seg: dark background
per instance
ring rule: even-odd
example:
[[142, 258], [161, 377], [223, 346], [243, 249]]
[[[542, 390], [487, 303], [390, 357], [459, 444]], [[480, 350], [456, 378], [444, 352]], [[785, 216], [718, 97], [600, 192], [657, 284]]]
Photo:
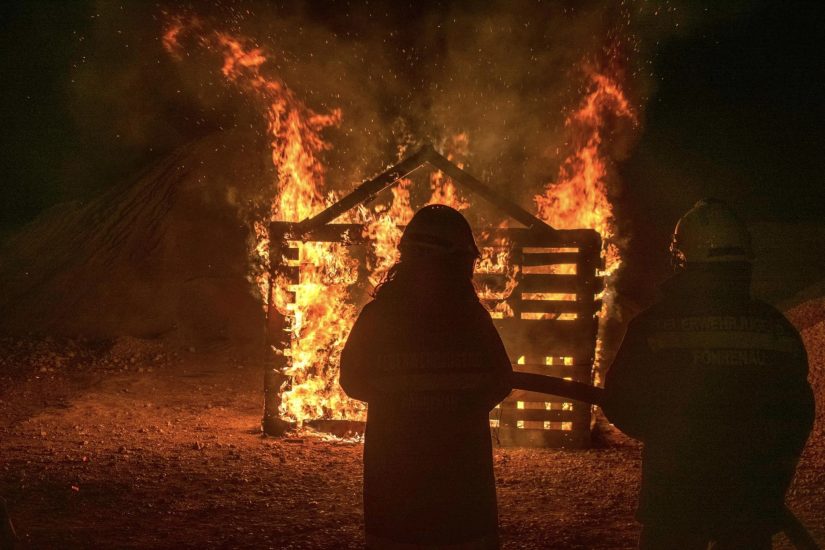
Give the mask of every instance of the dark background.
[[[679, 4], [673, 32], [651, 31], [643, 22], [633, 31], [643, 45], [644, 67], [648, 80], [641, 137], [629, 157], [618, 164], [625, 190], [617, 200], [617, 213], [633, 239], [628, 258], [636, 270], [662, 274], [664, 248], [675, 220], [701, 196], [715, 196], [729, 201], [748, 222], [819, 222], [825, 203], [825, 135], [825, 9], [820, 2], [733, 2], [720, 9], [715, 2]], [[93, 197], [204, 130], [196, 108], [164, 87], [173, 85], [139, 76], [122, 76], [118, 71], [122, 63], [158, 64], [161, 76], [168, 62], [157, 55], [135, 56], [134, 50], [158, 34], [157, 12], [165, 7], [144, 3], [129, 3], [129, 18], [143, 18], [142, 29], [120, 28], [115, 17], [109, 34], [124, 36], [117, 49], [89, 45], [106, 12], [118, 11], [114, 5], [80, 1], [4, 3], [2, 9], [2, 65], [0, 154], [0, 235], [10, 233], [56, 202]], [[418, 19], [430, 25], [456, 8], [436, 3], [429, 7], [379, 7], [379, 26], [398, 29], [397, 49], [415, 45]], [[341, 6], [331, 3], [293, 3], [288, 8], [340, 32], [349, 24], [360, 33], [369, 33], [370, 25], [340, 19]], [[161, 107], [126, 109], [102, 95], [96, 104], [95, 94], [111, 88], [128, 99], [130, 89], [154, 89], [166, 98]], [[111, 69], [112, 81], [80, 81], [86, 63]], [[376, 5], [346, 8], [369, 23]], [[417, 63], [408, 63], [407, 76], [411, 81], [425, 79]], [[152, 120], [130, 120], [149, 112]], [[661, 2], [662, 10], [675, 9], [671, 2]], [[129, 135], [129, 128], [139, 128], [140, 136]], [[86, 95], [86, 102], [77, 102], [78, 93]], [[475, 3], [468, 10], [484, 10]]]
[[[622, 205], [634, 225], [634, 244], [629, 251], [628, 264], [638, 271], [658, 272], [658, 279], [664, 276], [663, 257], [674, 221], [700, 196], [714, 196], [728, 201], [749, 224], [766, 223], [763, 233], [788, 223], [795, 226], [787, 232], [805, 231], [810, 223], [823, 222], [825, 211], [825, 58], [822, 54], [825, 29], [823, 2], [756, 2], [741, 13], [707, 26], [688, 36], [674, 37], [662, 44], [655, 55], [654, 70], [660, 86], [647, 106], [645, 127], [637, 148], [621, 169], [628, 193]], [[788, 254], [810, 253], [810, 258], [781, 258], [797, 271], [805, 263], [816, 272], [819, 253], [801, 246]], [[770, 276], [778, 277], [781, 266], [769, 266]], [[800, 286], [822, 278], [821, 273], [799, 283]], [[637, 295], [644, 292], [630, 281]], [[809, 235], [797, 235], [807, 243]], [[785, 281], [791, 287], [796, 281]]]

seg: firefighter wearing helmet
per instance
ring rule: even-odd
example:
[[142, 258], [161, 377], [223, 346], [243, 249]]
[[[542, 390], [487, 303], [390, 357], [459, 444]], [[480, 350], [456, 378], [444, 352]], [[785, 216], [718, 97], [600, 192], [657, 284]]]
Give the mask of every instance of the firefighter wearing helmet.
[[662, 299], [630, 322], [622, 345], [606, 376], [604, 410], [609, 420], [625, 433], [644, 442], [643, 467], [637, 519], [643, 524], [640, 549], [706, 549], [711, 541], [720, 549], [771, 549], [771, 536], [783, 527], [785, 494], [813, 422], [813, 395], [807, 380], [808, 365], [805, 350], [797, 332], [775, 308], [750, 296], [752, 250], [748, 230], [727, 205], [713, 199], [700, 201], [678, 221], [670, 247], [676, 274], [661, 287]]
[[510, 392], [511, 365], [488, 312], [481, 306], [472, 283], [473, 267], [479, 255], [469, 224], [459, 212], [444, 205], [430, 205], [419, 210], [408, 224], [399, 243], [400, 259], [374, 293], [374, 300], [362, 309], [342, 353], [340, 384], [349, 396], [369, 403], [364, 452], [364, 516], [367, 548], [498, 548], [497, 511], [488, 412]]
[[679, 220], [674, 231], [670, 248], [673, 265], [680, 269], [685, 269], [687, 263], [695, 264], [708, 263], [736, 263], [749, 262], [752, 258], [752, 252], [749, 233], [745, 226], [726, 204], [717, 200], [710, 199], [700, 201]]
[[480, 253], [475, 243], [470, 226], [461, 214], [454, 209], [445, 205], [435, 204], [420, 209], [412, 219], [405, 229], [400, 240], [399, 247], [402, 257], [402, 261], [417, 258], [451, 258], [465, 263], [465, 267], [472, 267], [475, 259], [479, 257]]

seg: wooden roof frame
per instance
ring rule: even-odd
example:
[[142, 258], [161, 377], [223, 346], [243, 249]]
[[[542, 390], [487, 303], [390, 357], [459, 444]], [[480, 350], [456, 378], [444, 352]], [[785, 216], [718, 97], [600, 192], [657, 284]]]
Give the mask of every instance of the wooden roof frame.
[[492, 189], [436, 151], [432, 144], [426, 144], [405, 159], [371, 179], [365, 181], [349, 194], [316, 215], [305, 219], [291, 226], [290, 237], [300, 240], [307, 239], [314, 231], [331, 222], [347, 211], [361, 204], [368, 203], [380, 192], [396, 184], [403, 178], [427, 164], [441, 171], [459, 185], [488, 201], [495, 207], [521, 224], [529, 231], [535, 231], [549, 236], [558, 237], [559, 230], [555, 229], [520, 206]]

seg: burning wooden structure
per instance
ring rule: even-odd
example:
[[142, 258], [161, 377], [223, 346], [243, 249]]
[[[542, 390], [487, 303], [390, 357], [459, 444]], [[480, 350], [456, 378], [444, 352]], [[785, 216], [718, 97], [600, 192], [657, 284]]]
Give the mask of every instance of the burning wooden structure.
[[[299, 259], [295, 242], [335, 242], [357, 245], [364, 241], [362, 224], [332, 222], [347, 212], [370, 201], [381, 191], [392, 186], [412, 172], [428, 164], [467, 190], [491, 203], [496, 209], [519, 223], [523, 227], [500, 227], [475, 233], [479, 246], [505, 242], [509, 248], [509, 262], [517, 267], [514, 281], [503, 274], [476, 272], [477, 284], [504, 292], [499, 299], [485, 299], [516, 371], [560, 378], [588, 385], [592, 383], [601, 293], [604, 284], [598, 270], [603, 269], [601, 236], [592, 229], [556, 230], [476, 179], [429, 146], [425, 147], [359, 187], [321, 212], [300, 222], [272, 222], [269, 227], [270, 281], [286, 280], [298, 285], [300, 273], [297, 266], [289, 264]], [[491, 426], [496, 441], [504, 446], [559, 447], [583, 447], [590, 443], [591, 403], [550, 396], [526, 389], [515, 389], [491, 414]], [[279, 419], [279, 388], [289, 380], [284, 374], [288, 367], [290, 338], [283, 316], [270, 298], [268, 309], [268, 341], [275, 349], [274, 364], [267, 367], [265, 381], [266, 401], [263, 425], [266, 433], [280, 433], [289, 424]]]

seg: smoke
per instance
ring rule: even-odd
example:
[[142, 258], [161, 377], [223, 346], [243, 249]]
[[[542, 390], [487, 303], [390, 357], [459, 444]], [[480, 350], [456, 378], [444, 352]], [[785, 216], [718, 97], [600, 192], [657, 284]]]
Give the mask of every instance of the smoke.
[[459, 125], [476, 131], [470, 135], [471, 171], [509, 187], [535, 185], [555, 172], [563, 109], [571, 107], [582, 82], [581, 60], [598, 53], [611, 28], [636, 41], [642, 50], [631, 54], [630, 84], [642, 106], [655, 90], [650, 61], [674, 35], [699, 35], [700, 30], [754, 8], [751, 2], [707, 3], [662, 1], [474, 2], [422, 6], [418, 3], [349, 3], [295, 1], [156, 2], [81, 0], [65, 6], [48, 3], [10, 3], [4, 6], [4, 71], [9, 77], [2, 104], [7, 130], [3, 137], [5, 185], [4, 229], [10, 229], [57, 201], [90, 198], [126, 180], [164, 154], [205, 133], [230, 128], [260, 127], [260, 116], [239, 107], [238, 96], [216, 78], [214, 65], [206, 59], [177, 64], [164, 52], [159, 39], [165, 13], [195, 11], [232, 31], [242, 31], [278, 55], [272, 66], [314, 109], [341, 107], [345, 116], [340, 132], [330, 132], [337, 149], [327, 159], [334, 184], [347, 189], [397, 156], [397, 144], [439, 139]]
[[[327, 158], [334, 184], [344, 189], [383, 167], [398, 154], [399, 145], [442, 140], [462, 131], [470, 135], [471, 169], [505, 185], [505, 193], [543, 184], [556, 173], [564, 134], [561, 130], [566, 109], [574, 105], [586, 80], [582, 66], [605, 64], [607, 48], [631, 48], [637, 36], [635, 7], [617, 8], [613, 2], [499, 2], [476, 5], [430, 7], [330, 6], [300, 2], [231, 2], [197, 6], [196, 14], [224, 28], [250, 37], [272, 54], [268, 69], [284, 80], [312, 109], [322, 112], [341, 107], [345, 116], [341, 126], [327, 137], [336, 145]], [[82, 166], [141, 165], [147, 158], [172, 149], [198, 135], [220, 129], [241, 128], [263, 135], [262, 124], [252, 106], [222, 81], [217, 60], [196, 55], [178, 64], [163, 51], [160, 38], [167, 14], [193, 11], [174, 3], [159, 4], [99, 2], [90, 8], [88, 31], [77, 36], [78, 50], [70, 85], [73, 112], [87, 152], [107, 151], [98, 158], [80, 158], [72, 169], [82, 173]], [[650, 91], [650, 77], [643, 74], [637, 52], [621, 52], [631, 94], [641, 104]]]
[[[344, 192], [385, 167], [405, 152], [427, 141], [442, 147], [460, 132], [469, 138], [468, 154], [462, 158], [469, 170], [533, 211], [532, 197], [556, 177], [570, 146], [571, 137], [564, 127], [565, 118], [587, 92], [590, 72], [597, 71], [616, 80], [637, 110], [639, 125], [615, 124], [606, 129], [603, 146], [614, 164], [628, 157], [644, 124], [644, 106], [655, 93], [656, 77], [650, 69], [659, 44], [676, 35], [692, 33], [711, 21], [737, 14], [737, 3], [720, 13], [686, 3], [633, 1], [537, 2], [524, 0], [427, 6], [331, 5], [326, 3], [238, 1], [191, 5], [176, 2], [112, 4], [101, 0], [90, 7], [88, 27], [77, 36], [78, 50], [70, 85], [72, 108], [83, 146], [66, 170], [73, 185], [98, 188], [203, 134], [230, 130], [246, 134], [250, 144], [246, 151], [267, 155], [267, 133], [259, 105], [228, 84], [220, 73], [221, 60], [199, 48], [189, 48], [184, 60], [176, 60], [163, 49], [161, 35], [171, 15], [197, 15], [214, 28], [248, 37], [267, 52], [266, 71], [284, 81], [310, 108], [322, 114], [340, 108], [344, 115], [341, 124], [324, 132], [333, 147], [324, 154], [328, 187]], [[624, 184], [612, 176], [608, 189], [621, 221]], [[620, 223], [619, 232], [627, 236], [631, 231]], [[265, 181], [253, 186], [259, 194]]]

